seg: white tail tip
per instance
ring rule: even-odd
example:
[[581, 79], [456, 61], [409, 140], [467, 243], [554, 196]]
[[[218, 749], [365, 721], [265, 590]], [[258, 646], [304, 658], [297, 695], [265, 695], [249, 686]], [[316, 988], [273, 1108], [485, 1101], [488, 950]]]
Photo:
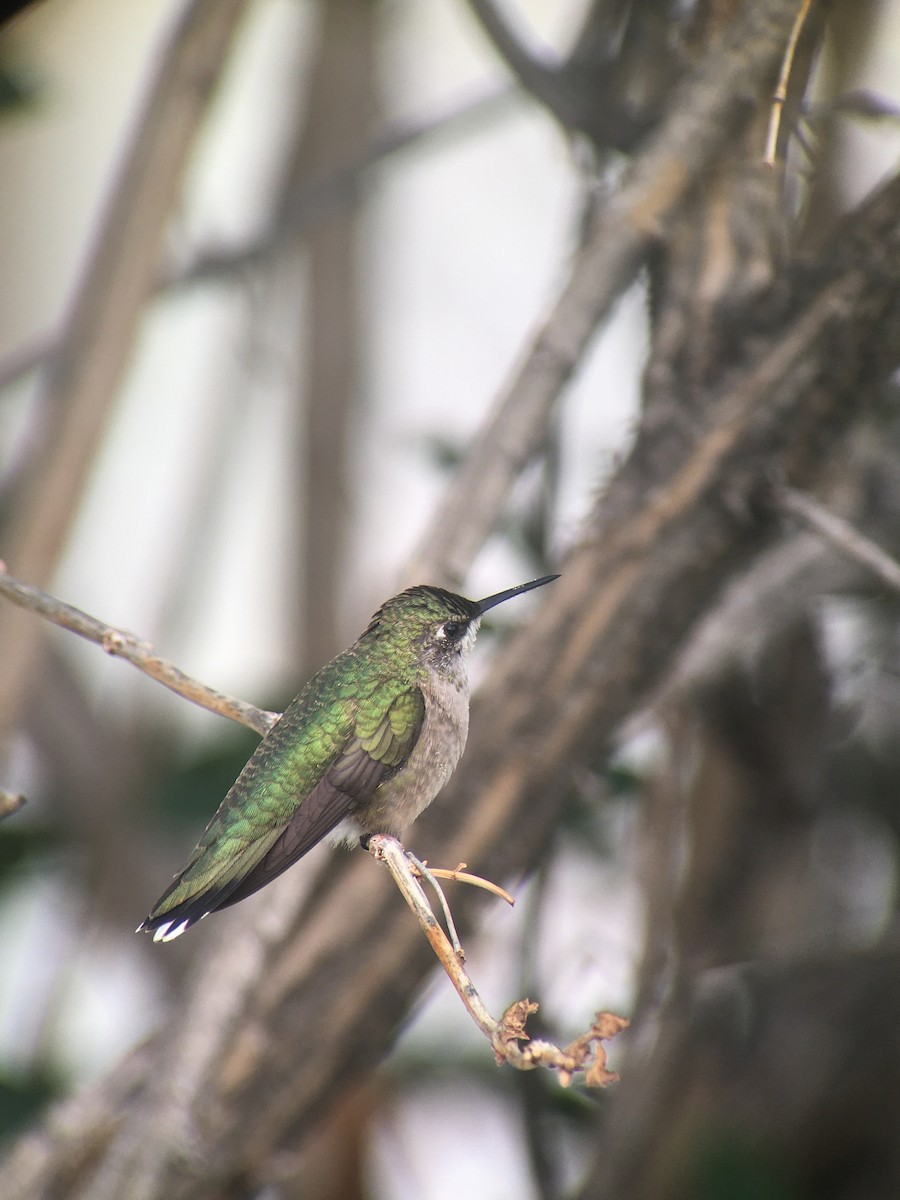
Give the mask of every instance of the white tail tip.
[[163, 943], [172, 941], [183, 933], [190, 926], [191, 922], [186, 918], [176, 924], [174, 921], [166, 922], [155, 930], [153, 938], [154, 943]]

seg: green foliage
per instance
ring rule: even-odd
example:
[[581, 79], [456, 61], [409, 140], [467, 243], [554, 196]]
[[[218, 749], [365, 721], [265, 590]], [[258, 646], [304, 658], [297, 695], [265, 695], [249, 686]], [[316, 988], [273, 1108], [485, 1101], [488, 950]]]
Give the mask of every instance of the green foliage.
[[43, 89], [40, 81], [31, 70], [20, 63], [7, 61], [0, 61], [0, 118], [33, 110], [42, 96]]
[[235, 726], [229, 733], [200, 756], [173, 768], [173, 772], [161, 778], [149, 801], [151, 809], [161, 824], [178, 829], [194, 828], [205, 823], [212, 815], [246, 763], [259, 741], [258, 735], [249, 729]]
[[0, 822], [0, 891], [23, 870], [31, 869], [34, 863], [44, 858], [47, 854], [60, 848], [61, 840], [55, 832], [45, 826], [19, 821], [15, 816]]
[[26, 1074], [13, 1073], [8, 1071], [0, 1071], [0, 1143], [34, 1120], [46, 1105], [60, 1096], [65, 1090], [62, 1082], [43, 1070], [38, 1069]]
[[796, 1200], [798, 1193], [788, 1180], [785, 1171], [774, 1159], [770, 1151], [754, 1144], [734, 1131], [718, 1131], [693, 1146], [683, 1185], [676, 1194], [695, 1200]]

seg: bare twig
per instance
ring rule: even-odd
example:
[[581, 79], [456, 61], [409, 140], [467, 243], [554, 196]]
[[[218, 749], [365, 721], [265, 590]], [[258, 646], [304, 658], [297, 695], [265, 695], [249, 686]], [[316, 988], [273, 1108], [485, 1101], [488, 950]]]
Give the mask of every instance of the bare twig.
[[26, 376], [42, 365], [46, 358], [59, 341], [60, 335], [46, 333], [31, 338], [14, 349], [0, 362], [0, 392]]
[[483, 121], [499, 111], [518, 95], [515, 89], [505, 87], [470, 99], [416, 121], [398, 122], [372, 138], [370, 142], [344, 164], [312, 175], [297, 189], [277, 220], [259, 235], [235, 246], [224, 247], [202, 246], [185, 262], [168, 268], [159, 282], [159, 289], [165, 291], [192, 284], [231, 278], [266, 261], [288, 241], [308, 233], [326, 218], [330, 219], [358, 201], [366, 186], [366, 175], [390, 158], [427, 143], [435, 137], [457, 135], [469, 125], [475, 130], [483, 128]]
[[580, 128], [589, 109], [588, 99], [576, 82], [580, 78], [577, 71], [567, 71], [564, 62], [554, 62], [545, 55], [540, 57], [529, 48], [504, 12], [491, 0], [468, 0], [469, 7], [493, 45], [500, 57], [526, 90], [547, 108], [565, 128]]
[[900, 593], [900, 563], [848, 522], [827, 510], [806, 493], [790, 488], [780, 488], [776, 494], [777, 502], [781, 510], [799, 519], [825, 539], [843, 554], [873, 573], [877, 578], [894, 592]]
[[447, 900], [443, 891], [434, 875], [421, 860], [416, 857], [412, 852], [406, 850], [406, 856], [413, 870], [413, 876], [424, 880], [430, 884], [438, 899], [444, 919], [449, 939], [454, 953], [460, 961], [464, 961], [465, 956]]
[[4, 790], [0, 789], [0, 820], [12, 815], [21, 810], [26, 802], [26, 797], [21, 794], [11, 793]]
[[772, 98], [772, 105], [764, 158], [765, 165], [772, 167], [776, 161], [777, 145], [782, 115], [787, 98], [787, 90], [799, 38], [811, 5], [811, 0], [804, 0], [797, 14], [787, 44], [777, 85]]
[[262, 709], [213, 689], [187, 675], [171, 663], [157, 655], [150, 644], [121, 629], [110, 626], [76, 608], [66, 604], [38, 588], [21, 582], [6, 572], [0, 563], [0, 594], [22, 608], [38, 614], [54, 624], [101, 646], [110, 655], [124, 659], [155, 680], [192, 703], [251, 728], [263, 736], [269, 731], [279, 718], [281, 714]]
[[438, 923], [412, 868], [408, 854], [397, 839], [376, 835], [368, 840], [368, 849], [376, 859], [385, 862], [394, 880], [425, 933], [439, 961], [456, 989], [472, 1019], [489, 1040], [499, 1064], [505, 1062], [518, 1070], [530, 1070], [540, 1066], [558, 1070], [562, 1086], [568, 1086], [576, 1074], [583, 1072], [588, 1086], [605, 1086], [619, 1077], [606, 1069], [606, 1055], [600, 1041], [613, 1037], [628, 1025], [628, 1021], [612, 1014], [600, 1013], [591, 1028], [563, 1050], [547, 1040], [531, 1039], [525, 1029], [527, 1017], [538, 1010], [538, 1004], [525, 998], [509, 1006], [499, 1021], [491, 1016], [468, 973]]
[[460, 863], [455, 869], [429, 868], [430, 873], [436, 878], [461, 882], [478, 887], [491, 893], [506, 901], [512, 908], [515, 904], [515, 900], [506, 890], [491, 881], [465, 871], [467, 863]]

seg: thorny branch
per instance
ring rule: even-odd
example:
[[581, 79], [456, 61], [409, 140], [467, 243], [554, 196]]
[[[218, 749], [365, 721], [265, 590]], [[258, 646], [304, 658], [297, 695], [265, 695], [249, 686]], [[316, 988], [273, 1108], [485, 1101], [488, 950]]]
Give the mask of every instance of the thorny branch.
[[468, 864], [461, 862], [454, 870], [429, 867], [429, 873], [436, 878], [462, 882], [481, 888], [505, 900], [510, 906], [514, 906], [515, 902], [512, 896], [504, 889], [492, 882], [469, 873], [465, 869]]
[[279, 713], [264, 710], [211, 688], [190, 677], [169, 661], [157, 655], [149, 643], [124, 630], [110, 626], [38, 588], [20, 581], [7, 572], [4, 564], [0, 561], [0, 594], [20, 607], [38, 614], [54, 624], [101, 646], [109, 655], [124, 659], [170, 690], [197, 705], [249, 727], [264, 736], [280, 717]]
[[562, 1086], [568, 1086], [576, 1074], [583, 1072], [588, 1086], [604, 1086], [618, 1080], [618, 1075], [606, 1069], [606, 1053], [601, 1041], [610, 1039], [628, 1026], [628, 1020], [609, 1013], [598, 1013], [591, 1028], [563, 1049], [544, 1039], [531, 1039], [526, 1030], [527, 1017], [538, 1010], [538, 1004], [526, 998], [510, 1005], [499, 1020], [492, 1018], [464, 965], [436, 920], [405, 849], [397, 839], [377, 834], [369, 839], [367, 847], [374, 857], [387, 865], [395, 882], [425, 933], [441, 965], [450, 979], [474, 1022], [489, 1040], [499, 1064], [506, 1063], [519, 1070], [532, 1070], [539, 1066], [558, 1070]]

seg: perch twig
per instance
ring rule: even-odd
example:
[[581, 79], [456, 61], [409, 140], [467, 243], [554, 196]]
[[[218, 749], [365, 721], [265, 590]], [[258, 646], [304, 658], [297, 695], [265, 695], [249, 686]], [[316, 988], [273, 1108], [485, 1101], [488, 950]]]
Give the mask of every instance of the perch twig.
[[475, 985], [439, 924], [416, 877], [407, 852], [397, 839], [375, 834], [368, 839], [367, 848], [374, 857], [386, 864], [394, 880], [425, 933], [438, 959], [454, 986], [473, 1020], [489, 1040], [499, 1064], [505, 1062], [517, 1069], [528, 1070], [541, 1066], [558, 1070], [561, 1084], [567, 1087], [577, 1073], [583, 1073], [588, 1086], [604, 1086], [618, 1079], [618, 1075], [606, 1069], [606, 1054], [601, 1042], [613, 1037], [628, 1025], [628, 1021], [611, 1013], [599, 1013], [590, 1029], [562, 1049], [544, 1039], [531, 1039], [525, 1029], [527, 1017], [538, 1010], [538, 1004], [528, 999], [517, 1001], [508, 1007], [499, 1021], [493, 1018], [480, 996]]
[[190, 677], [170, 662], [157, 655], [153, 647], [127, 631], [110, 626], [34, 586], [21, 582], [6, 571], [5, 565], [0, 561], [0, 593], [15, 604], [39, 615], [56, 625], [99, 645], [110, 655], [124, 659], [170, 690], [197, 705], [249, 727], [264, 736], [279, 719], [280, 714], [264, 710], [215, 690]]

